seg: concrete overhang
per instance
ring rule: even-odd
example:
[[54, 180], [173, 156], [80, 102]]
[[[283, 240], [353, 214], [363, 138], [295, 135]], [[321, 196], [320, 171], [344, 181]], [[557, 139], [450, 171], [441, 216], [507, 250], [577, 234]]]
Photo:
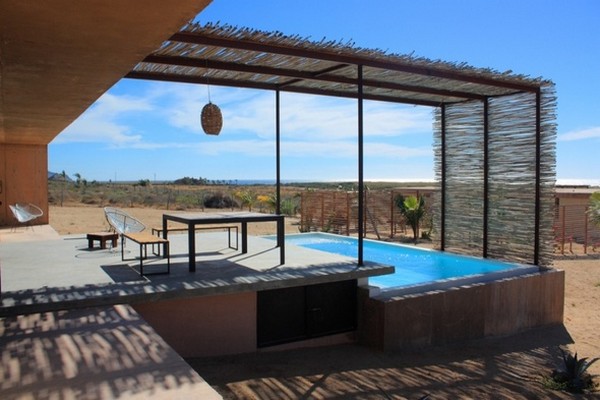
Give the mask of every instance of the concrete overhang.
[[175, 2], [160, 0], [129, 0], [125, 1], [93, 0], [80, 1], [74, 0], [0, 0], [0, 144], [25, 144], [46, 145], [137, 64], [206, 7], [212, 0], [179, 0]]

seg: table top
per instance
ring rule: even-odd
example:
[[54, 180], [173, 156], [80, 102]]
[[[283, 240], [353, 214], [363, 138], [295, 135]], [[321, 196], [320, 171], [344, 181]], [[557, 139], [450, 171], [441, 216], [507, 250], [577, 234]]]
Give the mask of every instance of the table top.
[[163, 219], [185, 223], [220, 223], [243, 222], [277, 221], [279, 219], [283, 219], [284, 215], [274, 214], [269, 214], [253, 212], [213, 212], [209, 213], [197, 212], [186, 212], [184, 213], [167, 213], [163, 214]]

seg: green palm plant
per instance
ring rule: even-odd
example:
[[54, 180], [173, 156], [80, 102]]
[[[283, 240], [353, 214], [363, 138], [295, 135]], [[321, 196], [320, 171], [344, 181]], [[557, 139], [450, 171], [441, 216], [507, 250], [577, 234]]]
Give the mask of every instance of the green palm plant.
[[237, 192], [236, 191], [235, 195], [240, 201], [242, 209], [244, 207], [248, 207], [248, 211], [252, 211], [252, 206], [256, 200], [256, 196], [252, 191], [248, 190], [241, 190]]
[[425, 213], [425, 202], [422, 196], [418, 198], [414, 196], [409, 196], [405, 197], [400, 194], [395, 197], [395, 203], [411, 228], [413, 232], [414, 243], [417, 243], [419, 228], [419, 224]]

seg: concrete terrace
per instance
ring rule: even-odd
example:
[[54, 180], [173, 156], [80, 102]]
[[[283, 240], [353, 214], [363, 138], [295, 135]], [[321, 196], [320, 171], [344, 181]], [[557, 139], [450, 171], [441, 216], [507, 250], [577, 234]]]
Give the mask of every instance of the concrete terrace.
[[[359, 279], [367, 276], [392, 272], [392, 267], [371, 264], [358, 268], [353, 259], [286, 245], [286, 266], [279, 265], [279, 252], [273, 240], [249, 236], [249, 254], [228, 248], [226, 232], [197, 233], [197, 271], [188, 272], [187, 253], [187, 235], [171, 235], [171, 274], [141, 277], [137, 272], [138, 261], [122, 261], [120, 249], [89, 249], [85, 235], [60, 236], [48, 225], [14, 231], [8, 229], [0, 231], [0, 262], [2, 282], [2, 295], [0, 337], [3, 378], [0, 388], [4, 398], [16, 398], [28, 394], [38, 398], [48, 398], [60, 394], [68, 398], [93, 398], [102, 397], [137, 398], [190, 397], [207, 399], [221, 398], [156, 332], [130, 305], [140, 303], [242, 292], [327, 282], [341, 279]], [[145, 261], [145, 272], [167, 267], [165, 258], [155, 258]], [[130, 242], [126, 245], [126, 259], [138, 254], [138, 246]]]
[[[60, 237], [48, 226], [36, 226], [34, 230], [15, 233], [6, 230], [0, 231], [0, 260], [2, 271], [2, 297], [1, 316], [68, 308], [117, 304], [195, 296], [212, 295], [243, 291], [252, 291], [327, 282], [334, 280], [363, 278], [392, 272], [394, 268], [369, 263], [359, 268], [354, 259], [290, 245], [286, 247], [286, 265], [279, 265], [279, 253], [274, 240], [249, 235], [249, 254], [228, 248], [226, 232], [201, 233], [196, 235], [197, 247], [197, 272], [189, 272], [187, 260], [187, 235], [170, 235], [171, 249], [171, 273], [167, 275], [153, 275], [142, 277], [138, 274], [139, 261], [121, 261], [121, 249], [89, 249], [85, 234]], [[144, 264], [146, 273], [166, 269], [166, 258], [149, 258]], [[137, 255], [139, 251], [136, 243], [128, 242], [126, 246], [126, 259]], [[38, 240], [26, 240], [27, 236]]]

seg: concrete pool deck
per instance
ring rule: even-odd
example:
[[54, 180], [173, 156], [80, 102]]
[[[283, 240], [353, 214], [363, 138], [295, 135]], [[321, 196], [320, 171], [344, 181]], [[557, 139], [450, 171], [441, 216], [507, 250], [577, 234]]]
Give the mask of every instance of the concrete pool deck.
[[[122, 261], [120, 249], [89, 249], [85, 234], [60, 237], [50, 226], [37, 226], [33, 228], [0, 231], [1, 304], [0, 309], [0, 367], [4, 372], [0, 388], [0, 397], [6, 399], [37, 398], [106, 398], [139, 399], [186, 398], [221, 399], [220, 395], [185, 362], [172, 346], [135, 308], [161, 303], [181, 302], [188, 304], [196, 299], [206, 299], [210, 308], [204, 315], [194, 315], [191, 319], [207, 326], [212, 325], [211, 315], [219, 314], [218, 305], [229, 298], [241, 298], [245, 306], [249, 300], [245, 294], [272, 288], [319, 283], [342, 279], [362, 279], [374, 274], [393, 272], [393, 268], [374, 264], [358, 267], [351, 259], [288, 246], [285, 266], [279, 265], [279, 253], [272, 240], [249, 236], [249, 253], [243, 254], [227, 247], [226, 232], [198, 234], [197, 272], [189, 273], [187, 258], [187, 235], [171, 235], [171, 274], [141, 277], [137, 271], [138, 261]], [[166, 259], [154, 258], [145, 263], [145, 270], [165, 268]], [[127, 245], [128, 258], [138, 252], [138, 247], [131, 243]], [[206, 341], [201, 337], [195, 337], [198, 342]]]
[[[300, 269], [290, 261], [286, 268], [278, 267], [278, 252], [271, 240], [251, 241], [248, 257], [228, 252], [226, 233], [201, 234], [202, 260], [205, 268], [198, 268], [195, 274], [188, 273], [186, 256], [177, 255], [179, 239], [185, 242], [185, 235], [173, 235], [174, 276], [162, 275], [141, 279], [135, 270], [136, 260], [123, 265], [119, 257], [108, 250], [88, 250], [85, 234], [49, 239], [36, 227], [36, 242], [22, 243], [0, 239], [0, 261], [3, 289], [2, 304], [2, 368], [10, 373], [0, 386], [1, 397], [14, 398], [26, 394], [84, 393], [101, 389], [119, 398], [164, 398], [180, 390], [183, 397], [220, 398], [204, 380], [182, 360], [180, 356], [193, 357], [175, 347], [187, 333], [179, 326], [175, 326], [175, 336], [163, 335], [160, 321], [189, 307], [199, 330], [184, 341], [195, 343], [206, 342], [211, 350], [223, 341], [232, 355], [241, 353], [252, 354], [252, 350], [232, 348], [229, 343], [254, 342], [252, 325], [244, 332], [230, 327], [242, 317], [250, 315], [255, 298], [238, 292], [301, 282], [325, 282], [338, 274], [348, 277], [392, 270], [376, 264], [361, 272], [347, 260], [317, 258]], [[562, 324], [564, 300], [564, 273], [555, 269], [520, 277], [429, 292], [382, 298], [370, 298], [367, 289], [359, 289], [359, 323], [355, 341], [376, 349], [395, 352], [434, 345], [444, 345], [487, 337], [511, 335], [536, 327]], [[204, 338], [204, 330], [216, 322], [222, 322], [232, 337]], [[156, 303], [172, 304], [170, 308], [145, 314], [143, 309]], [[264, 271], [252, 269], [252, 257], [261, 258]], [[198, 308], [193, 299], [206, 299], [206, 306]], [[158, 259], [147, 264], [160, 269], [163, 259]], [[232, 299], [228, 310], [219, 308], [226, 299]], [[223, 322], [212, 319], [214, 315], [231, 317]], [[208, 375], [208, 383], [219, 382], [215, 375]], [[70, 282], [72, 286], [51, 286], [63, 281]], [[166, 373], [164, 367], [178, 371], [174, 376]], [[203, 377], [207, 369], [194, 365]], [[222, 280], [228, 270], [232, 275]], [[95, 283], [78, 285], [87, 280]], [[287, 246], [289, 258], [292, 246]]]
[[[187, 235], [179, 234], [170, 235], [171, 249], [171, 273], [167, 275], [153, 275], [141, 277], [138, 272], [139, 261], [122, 261], [120, 249], [89, 249], [85, 234], [58, 237], [48, 226], [36, 226], [34, 231], [22, 231], [18, 233], [0, 232], [0, 257], [2, 300], [0, 316], [84, 306], [100, 306], [184, 297], [225, 294], [240, 291], [252, 291], [312, 283], [322, 283], [342, 279], [361, 279], [370, 276], [394, 272], [392, 267], [371, 263], [358, 267], [352, 258], [315, 251], [295, 246], [286, 246], [286, 265], [279, 265], [279, 252], [272, 240], [249, 236], [249, 254], [228, 248], [226, 232], [200, 233], [196, 235], [197, 245], [197, 272], [189, 272], [187, 260]], [[166, 269], [166, 259], [152, 258], [144, 263], [146, 272]], [[129, 241], [126, 247], [127, 258], [137, 255], [138, 247]]]

